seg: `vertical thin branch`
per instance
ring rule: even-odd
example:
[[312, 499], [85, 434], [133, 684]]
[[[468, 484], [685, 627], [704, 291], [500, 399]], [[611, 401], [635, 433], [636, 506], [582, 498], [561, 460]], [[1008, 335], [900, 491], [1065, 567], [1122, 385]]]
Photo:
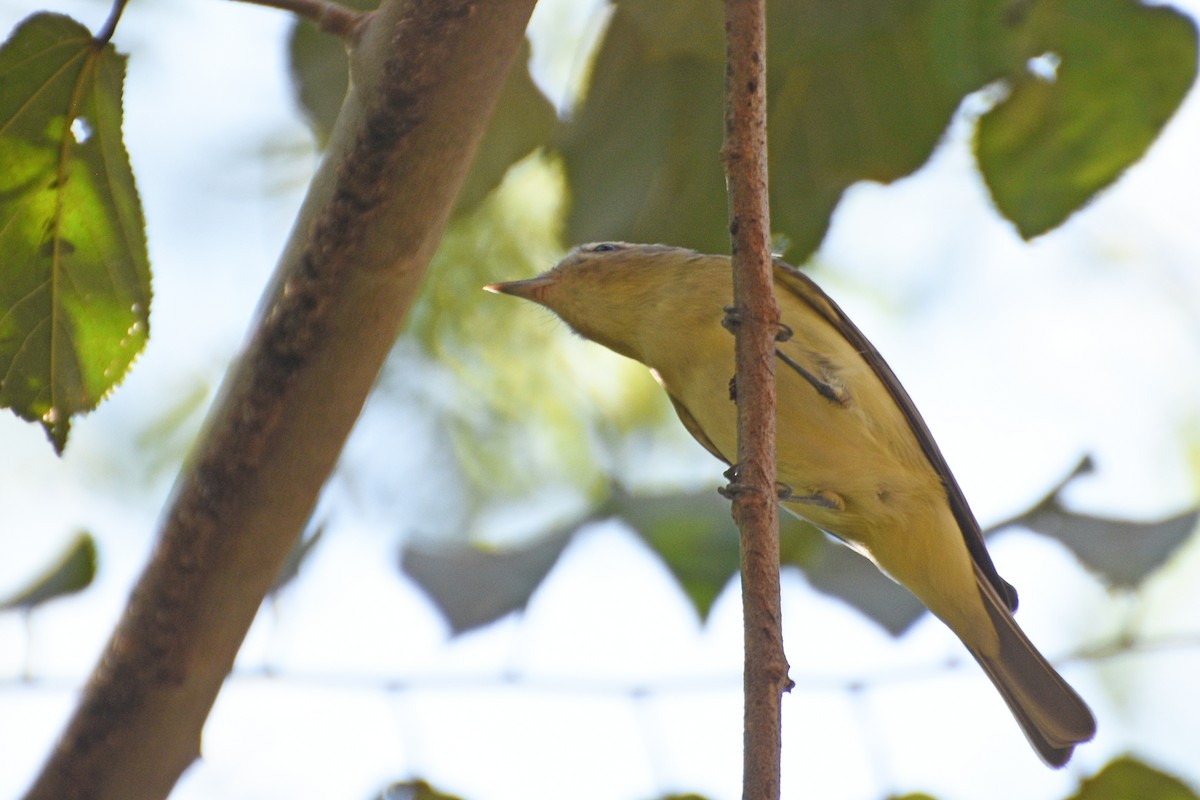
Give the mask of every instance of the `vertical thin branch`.
[[745, 636], [744, 691], [745, 695], [743, 799], [748, 800], [775, 800], [780, 794], [781, 697], [790, 685], [781, 632], [778, 519], [776, 468], [774, 351], [780, 316], [773, 292], [767, 183], [767, 162], [765, 0], [725, 0], [725, 20], [727, 44], [725, 134], [723, 157], [728, 183], [734, 281], [738, 423], [738, 459], [733, 509], [741, 534], [741, 559]]

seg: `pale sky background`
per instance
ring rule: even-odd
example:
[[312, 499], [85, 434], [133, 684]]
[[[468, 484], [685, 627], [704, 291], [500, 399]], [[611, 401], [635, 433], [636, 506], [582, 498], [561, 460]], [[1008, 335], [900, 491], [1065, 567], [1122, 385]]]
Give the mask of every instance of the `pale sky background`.
[[[204, 733], [205, 758], [185, 775], [173, 796], [178, 800], [368, 798], [392, 780], [420, 776], [469, 800], [622, 800], [690, 790], [717, 798], [740, 797], [740, 609], [736, 584], [727, 589], [703, 628], [660, 564], [625, 530], [601, 524], [573, 543], [525, 613], [454, 640], [430, 603], [395, 571], [399, 530], [366, 513], [329, 535], [297, 583], [261, 614]], [[1200, 103], [1194, 93], [1144, 161], [1062, 228], [1028, 245], [995, 215], [971, 166], [962, 124], [918, 175], [891, 186], [861, 185], [848, 192], [819, 257], [817, 276], [888, 358], [920, 408], [983, 523], [1023, 510], [1089, 451], [1100, 468], [1069, 495], [1080, 510], [1149, 521], [1196, 505], [1200, 456]], [[283, 46], [286, 14], [240, 3], [183, 1], [131, 4], [114, 40], [130, 56], [125, 132], [147, 215], [155, 285], [151, 343], [123, 387], [93, 415], [76, 423], [65, 458], [56, 459], [41, 430], [0, 412], [1, 595], [36, 572], [82, 526], [100, 540], [100, 577], [84, 595], [48, 605], [29, 621], [0, 613], [0, 798], [17, 796], [32, 778], [58, 732], [139, 571], [177, 465], [146, 463], [136, 438], [170, 409], [202, 406], [238, 347], [298, 204], [312, 163], [310, 137], [293, 109]], [[1136, 595], [1108, 592], [1057, 545], [1025, 532], [1008, 532], [990, 545], [1000, 571], [1021, 590], [1021, 624], [1052, 660], [1109, 641], [1124, 626], [1142, 639], [1187, 638], [1188, 646], [1062, 666], [1097, 713], [1101, 734], [1062, 772], [1042, 767], [981, 672], [941, 623], [926, 618], [898, 642], [846, 607], [814, 593], [792, 570], [784, 576], [785, 634], [797, 688], [785, 700], [784, 797], [872, 800], [893, 792], [924, 791], [940, 798], [1061, 799], [1114, 756], [1129, 751], [1200, 786], [1200, 613], [1200, 547], [1193, 541]], [[585, 4], [543, 1], [535, 21], [535, 64], [549, 89], [577, 52], [578, 29], [591, 17]], [[58, 1], [52, 6], [95, 30], [109, 13], [103, 3]], [[6, 32], [37, 5], [4, 0], [0, 18]], [[408, 481], [420, 467], [399, 462], [395, 482]], [[199, 417], [192, 413], [183, 429], [160, 434], [186, 439]]]

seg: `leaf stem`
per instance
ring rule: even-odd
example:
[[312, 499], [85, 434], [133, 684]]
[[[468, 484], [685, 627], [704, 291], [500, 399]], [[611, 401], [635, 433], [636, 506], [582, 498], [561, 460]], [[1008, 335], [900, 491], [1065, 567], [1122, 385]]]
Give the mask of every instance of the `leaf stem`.
[[109, 16], [101, 29], [94, 39], [98, 46], [102, 46], [108, 44], [114, 33], [117, 25], [123, 13], [128, 0], [114, 0]]

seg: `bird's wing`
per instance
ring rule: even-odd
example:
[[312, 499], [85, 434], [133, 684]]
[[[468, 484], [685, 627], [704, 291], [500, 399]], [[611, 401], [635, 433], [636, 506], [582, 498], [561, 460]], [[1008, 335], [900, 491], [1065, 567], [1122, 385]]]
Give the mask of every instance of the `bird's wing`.
[[[954, 517], [958, 523], [969, 552], [979, 569], [1010, 609], [1016, 610], [1017, 594], [1014, 588], [999, 575], [984, 544], [981, 529], [962, 492], [928, 428], [911, 399], [881, 355], [837, 305], [811, 279], [791, 266], [776, 259], [774, 277], [778, 285], [789, 291], [827, 321], [854, 347], [880, 380], [902, 412], [928, 461], [944, 486]], [[688, 426], [695, 436], [697, 431]]]

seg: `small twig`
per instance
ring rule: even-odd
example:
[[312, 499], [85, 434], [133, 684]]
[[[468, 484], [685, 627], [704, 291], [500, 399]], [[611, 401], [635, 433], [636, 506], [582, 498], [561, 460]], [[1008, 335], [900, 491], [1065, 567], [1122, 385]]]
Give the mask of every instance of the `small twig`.
[[330, 33], [346, 40], [352, 39], [361, 23], [370, 13], [349, 8], [327, 0], [238, 0], [240, 1], [285, 10], [314, 23], [321, 31]]
[[724, 323], [735, 332], [738, 427], [737, 469], [729, 490], [741, 536], [741, 572], [745, 638], [743, 800], [777, 800], [780, 793], [781, 736], [781, 696], [791, 685], [782, 641], [779, 572], [780, 567], [776, 465], [774, 353], [780, 315], [774, 296], [767, 193], [765, 0], [726, 0], [725, 140], [722, 153], [728, 183], [735, 305]]

